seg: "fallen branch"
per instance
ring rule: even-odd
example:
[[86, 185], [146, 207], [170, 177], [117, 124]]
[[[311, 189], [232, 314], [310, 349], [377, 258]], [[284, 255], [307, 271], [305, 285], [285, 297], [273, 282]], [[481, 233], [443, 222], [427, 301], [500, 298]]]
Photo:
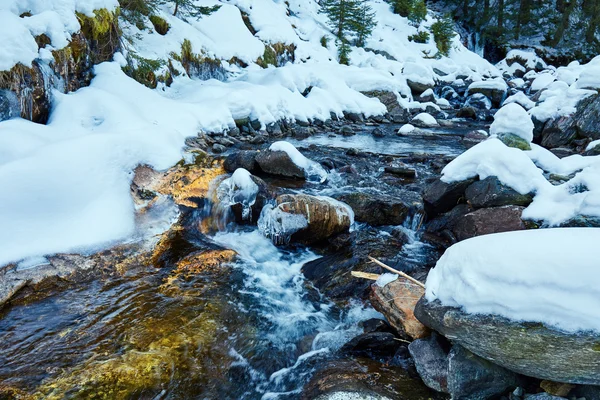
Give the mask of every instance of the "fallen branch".
[[366, 279], [373, 280], [377, 281], [379, 279], [380, 275], [378, 274], [361, 272], [359, 271], [351, 271], [351, 275], [354, 277], [358, 278], [362, 278]]
[[414, 283], [422, 287], [423, 288], [425, 288], [425, 285], [419, 281], [413, 278], [407, 274], [401, 271], [395, 269], [370, 256], [368, 256], [369, 260], [374, 263], [391, 272], [401, 276]]

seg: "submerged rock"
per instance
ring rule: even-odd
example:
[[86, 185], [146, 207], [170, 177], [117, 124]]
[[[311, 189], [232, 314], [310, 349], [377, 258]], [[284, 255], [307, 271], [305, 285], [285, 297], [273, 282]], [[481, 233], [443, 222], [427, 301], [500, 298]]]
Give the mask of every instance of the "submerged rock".
[[394, 334], [387, 332], [374, 332], [370, 333], [365, 333], [355, 337], [341, 347], [340, 351], [344, 353], [378, 359], [383, 358], [392, 358], [400, 346], [400, 342], [396, 340]]
[[600, 359], [599, 352], [600, 334], [590, 332], [568, 333], [551, 328], [539, 323], [518, 322], [494, 315], [470, 314], [458, 308], [443, 306], [439, 301], [429, 302], [423, 297], [415, 307], [415, 314], [420, 321], [474, 353], [503, 367], [527, 376], [561, 382], [580, 384], [600, 385]]

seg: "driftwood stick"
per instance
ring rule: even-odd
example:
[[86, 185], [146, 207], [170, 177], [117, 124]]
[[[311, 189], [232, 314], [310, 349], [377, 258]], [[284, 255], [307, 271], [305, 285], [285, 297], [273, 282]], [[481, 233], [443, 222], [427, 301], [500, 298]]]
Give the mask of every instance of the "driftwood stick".
[[423, 288], [425, 288], [425, 285], [419, 281], [415, 279], [403, 272], [395, 269], [370, 256], [368, 256], [369, 260], [385, 269], [386, 269], [391, 272], [397, 274], [418, 285], [422, 287]]
[[362, 278], [376, 281], [377, 280], [379, 279], [380, 275], [378, 274], [361, 272], [359, 271], [351, 271], [351, 275], [354, 277], [358, 278]]

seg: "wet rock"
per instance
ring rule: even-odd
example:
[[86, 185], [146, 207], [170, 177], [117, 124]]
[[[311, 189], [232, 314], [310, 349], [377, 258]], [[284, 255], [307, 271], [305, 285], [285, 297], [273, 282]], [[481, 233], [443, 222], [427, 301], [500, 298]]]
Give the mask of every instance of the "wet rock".
[[463, 137], [462, 142], [465, 146], [468, 149], [488, 139], [488, 135], [484, 132], [478, 131], [470, 131]]
[[237, 152], [228, 155], [224, 161], [223, 166], [227, 172], [232, 173], [239, 168], [245, 169], [251, 173], [255, 172], [257, 168], [256, 157], [260, 152], [256, 151], [245, 150]]
[[600, 386], [584, 385], [579, 385], [572, 389], [574, 390], [570, 393], [578, 398], [584, 398], [587, 400], [600, 400]]
[[471, 212], [463, 216], [456, 224], [452, 230], [458, 241], [478, 236], [495, 233], [522, 230], [527, 229], [521, 218], [524, 207], [516, 206], [503, 206], [505, 207], [484, 208]]
[[499, 316], [480, 314], [469, 314], [458, 308], [443, 306], [439, 301], [429, 302], [422, 297], [415, 309], [415, 314], [420, 321], [474, 353], [499, 365], [518, 373], [536, 378], [569, 383], [600, 385], [600, 359], [597, 352], [600, 336], [591, 332], [581, 332], [577, 334], [571, 334], [551, 328], [539, 323], [517, 322]]
[[448, 359], [448, 390], [453, 399], [488, 399], [492, 397], [503, 393], [519, 385], [520, 381], [518, 376], [513, 372], [499, 366], [472, 353], [468, 350], [459, 345], [454, 345], [451, 350]]
[[392, 358], [400, 346], [400, 342], [396, 340], [394, 334], [387, 332], [372, 332], [370, 333], [365, 333], [355, 337], [341, 347], [340, 352], [357, 356], [363, 356], [375, 359], [379, 359]]
[[474, 107], [467, 106], [462, 108], [457, 112], [456, 117], [461, 118], [472, 119], [476, 120], [477, 118], [477, 112]]
[[303, 387], [301, 400], [324, 400], [332, 398], [338, 399], [351, 398], [348, 396], [357, 396], [361, 398], [377, 399], [384, 398], [399, 400], [428, 400], [432, 398], [433, 393], [418, 380], [411, 377], [403, 368], [387, 366], [377, 362], [363, 359], [356, 360], [336, 360], [328, 362], [315, 373], [312, 379]]
[[547, 148], [552, 148], [570, 144], [577, 136], [577, 129], [575, 119], [571, 116], [565, 116], [553, 119], [552, 119], [545, 124], [541, 134], [542, 138], [541, 145]]
[[414, 179], [416, 176], [416, 171], [415, 169], [404, 166], [386, 166], [384, 169], [385, 172], [391, 174], [404, 178], [409, 179]]
[[275, 198], [275, 194], [262, 179], [252, 175], [251, 178], [254, 183], [258, 186], [258, 190], [255, 201], [250, 207], [250, 213], [249, 218], [244, 218], [243, 214], [244, 212], [244, 208], [242, 204], [238, 203], [231, 205], [230, 209], [234, 216], [235, 222], [239, 225], [251, 223], [256, 224], [260, 216], [260, 214], [263, 208], [267, 203]]
[[215, 143], [212, 147], [212, 151], [217, 154], [219, 154], [223, 153], [227, 150], [225, 146], [217, 143]]
[[338, 133], [343, 136], [352, 136], [356, 134], [352, 128], [353, 127], [347, 126], [349, 125], [344, 125], [339, 129]]
[[377, 127], [371, 131], [371, 135], [378, 138], [382, 138], [386, 136], [385, 132], [380, 128]]
[[285, 213], [297, 215], [302, 215], [306, 220], [307, 226], [299, 230], [291, 235], [291, 241], [295, 242], [299, 242], [307, 244], [320, 242], [330, 237], [348, 230], [351, 224], [351, 213], [347, 205], [326, 197], [317, 197], [303, 194], [293, 195], [286, 194], [277, 197], [276, 201], [278, 209]]
[[[560, 397], [556, 396], [546, 393], [539, 393], [537, 394], [529, 394], [524, 396], [525, 400], [568, 400], [563, 397]], [[590, 399], [585, 399], [588, 400]]]
[[364, 120], [363, 115], [360, 113], [344, 113], [345, 118], [352, 122], [357, 123], [362, 123]]
[[382, 287], [376, 284], [371, 286], [371, 291], [370, 300], [373, 307], [384, 315], [392, 326], [402, 335], [407, 338], [416, 339], [422, 338], [429, 335], [429, 329], [414, 317], [414, 308], [418, 301], [424, 294], [424, 288], [403, 278], [399, 278]]
[[428, 186], [423, 193], [423, 198], [425, 210], [430, 218], [438, 214], [446, 212], [453, 208], [463, 199], [466, 188], [475, 182], [475, 178], [469, 180], [447, 183], [438, 179]]
[[483, 94], [477, 93], [468, 97], [465, 103], [465, 107], [473, 108], [475, 110], [490, 110], [492, 107], [492, 101], [486, 96]]
[[468, 203], [475, 208], [497, 207], [509, 205], [528, 206], [532, 201], [534, 197], [530, 194], [522, 195], [511, 188], [502, 184], [497, 177], [492, 176], [483, 180], [475, 182], [468, 187], [465, 192], [465, 196]]
[[394, 333], [393, 329], [385, 320], [377, 318], [372, 318], [362, 322], [358, 325], [362, 326], [364, 333], [383, 332]]
[[268, 174], [289, 178], [300, 179], [305, 179], [305, 174], [304, 170], [294, 163], [287, 153], [283, 151], [273, 151], [267, 150], [258, 153], [255, 159], [258, 165], [262, 171]]
[[401, 225], [406, 219], [411, 212], [417, 211], [423, 208], [421, 199], [419, 195], [413, 192], [406, 191], [397, 196], [382, 194], [375, 194], [363, 192], [357, 192], [335, 196], [338, 200], [342, 201], [350, 206], [354, 212], [356, 221], [368, 223], [375, 226], [382, 225]]
[[409, 344], [408, 349], [414, 360], [415, 366], [418, 373], [425, 384], [429, 387], [439, 392], [448, 393], [448, 360], [449, 346], [443, 337], [434, 332], [428, 338], [418, 339]]

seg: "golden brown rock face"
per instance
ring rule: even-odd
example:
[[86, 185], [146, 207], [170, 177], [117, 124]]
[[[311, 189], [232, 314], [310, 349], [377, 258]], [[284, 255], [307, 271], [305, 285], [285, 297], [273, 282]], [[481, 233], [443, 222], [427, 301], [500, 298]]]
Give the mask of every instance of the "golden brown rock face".
[[308, 226], [292, 236], [293, 240], [308, 243], [315, 243], [326, 239], [332, 236], [348, 230], [351, 224], [351, 216], [347, 209], [342, 203], [324, 198], [301, 194], [297, 195], [290, 195], [287, 194], [279, 196], [276, 200], [279, 208], [286, 213], [303, 215], [307, 219]]
[[398, 279], [382, 287], [375, 284], [371, 287], [372, 289], [370, 299], [374, 308], [385, 315], [391, 325], [402, 334], [403, 333], [410, 338], [415, 339], [423, 338], [429, 336], [430, 330], [417, 320], [414, 314], [414, 309], [418, 301], [424, 294], [423, 288], [400, 277]]

